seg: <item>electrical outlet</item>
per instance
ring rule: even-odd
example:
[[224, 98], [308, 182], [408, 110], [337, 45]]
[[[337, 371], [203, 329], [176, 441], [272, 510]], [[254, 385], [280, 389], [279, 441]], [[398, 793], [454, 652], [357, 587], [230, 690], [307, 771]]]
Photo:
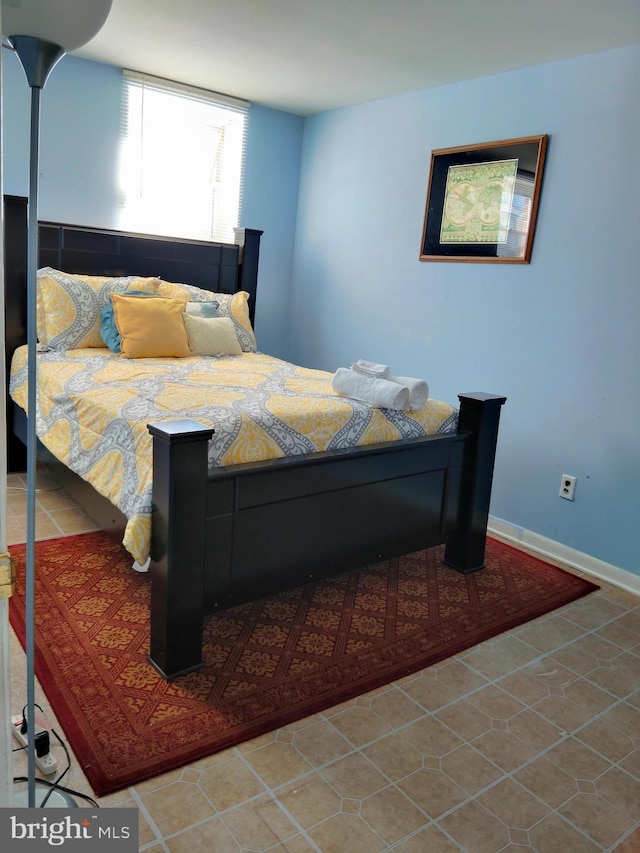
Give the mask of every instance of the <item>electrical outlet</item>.
[[568, 500], [574, 501], [574, 496], [577, 478], [575, 476], [563, 474], [561, 480], [559, 496]]
[[[42, 756], [35, 756], [35, 763], [37, 768], [45, 775], [50, 775], [56, 772], [57, 768], [57, 762], [54, 756], [49, 752]], [[22, 747], [26, 748], [28, 744], [28, 739], [27, 734], [21, 732], [22, 720], [22, 715], [14, 715], [12, 718], [12, 731], [15, 738]]]

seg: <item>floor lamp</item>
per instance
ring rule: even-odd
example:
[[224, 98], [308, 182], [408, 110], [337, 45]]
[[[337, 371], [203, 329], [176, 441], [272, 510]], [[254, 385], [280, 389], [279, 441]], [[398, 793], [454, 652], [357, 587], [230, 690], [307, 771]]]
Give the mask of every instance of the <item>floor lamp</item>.
[[[29, 160], [27, 266], [28, 415], [27, 426], [27, 508], [25, 642], [27, 673], [26, 719], [33, 728], [35, 719], [35, 545], [36, 439], [36, 342], [36, 275], [38, 263], [38, 183], [40, 94], [52, 69], [66, 52], [79, 48], [96, 35], [105, 22], [113, 0], [12, 0], [11, 4], [2, 2], [2, 32], [23, 67], [31, 93], [31, 122]], [[28, 737], [28, 807], [35, 807], [36, 776], [34, 737]]]

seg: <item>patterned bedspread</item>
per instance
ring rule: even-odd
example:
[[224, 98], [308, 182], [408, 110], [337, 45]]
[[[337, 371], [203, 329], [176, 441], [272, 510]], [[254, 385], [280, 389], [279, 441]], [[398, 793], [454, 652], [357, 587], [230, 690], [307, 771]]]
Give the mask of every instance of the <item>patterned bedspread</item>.
[[[451, 431], [456, 428], [457, 410], [447, 404], [430, 399], [423, 408], [409, 412], [375, 409], [354, 399], [338, 396], [331, 388], [331, 373], [299, 367], [260, 353], [244, 353], [241, 357], [126, 359], [105, 349], [91, 348], [38, 354], [38, 408], [35, 430], [41, 441], [54, 455], [120, 509], [128, 519], [123, 544], [137, 561], [144, 564], [149, 554], [151, 522], [152, 439], [146, 427], [149, 422], [189, 417], [215, 428], [208, 452], [210, 466], [223, 466]], [[27, 410], [27, 346], [17, 350], [12, 363], [10, 393], [15, 402]]]

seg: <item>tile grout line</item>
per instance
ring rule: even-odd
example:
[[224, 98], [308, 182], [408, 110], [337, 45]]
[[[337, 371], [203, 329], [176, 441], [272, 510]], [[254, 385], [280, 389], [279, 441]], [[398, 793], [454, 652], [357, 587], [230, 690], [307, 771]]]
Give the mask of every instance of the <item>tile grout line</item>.
[[165, 845], [165, 836], [160, 830], [147, 808], [141, 796], [136, 791], [134, 786], [130, 786], [127, 790], [136, 804], [139, 811], [144, 817], [152, 831], [156, 834], [156, 838], [141, 847], [141, 850], [147, 849], [156, 844], [160, 843], [163, 849], [166, 853], [170, 853], [170, 849]]
[[[366, 760], [374, 766], [389, 783], [388, 787], [392, 786], [405, 798], [406, 798], [420, 810], [426, 817], [429, 825], [433, 823], [437, 825], [437, 820], [441, 819], [442, 817], [454, 812], [458, 809], [472, 801], [482, 794], [491, 789], [506, 779], [510, 779], [519, 785], [520, 783], [513, 779], [512, 773], [519, 772], [524, 768], [541, 756], [543, 756], [552, 749], [573, 735], [569, 733], [567, 733], [551, 744], [542, 751], [537, 753], [533, 758], [529, 759], [512, 771], [505, 771], [497, 765], [487, 756], [482, 756], [488, 761], [501, 773], [500, 777], [488, 785], [471, 795], [447, 812], [440, 816], [435, 820], [431, 818], [409, 797], [401, 789], [397, 788], [397, 782], [402, 780], [394, 781], [387, 776], [387, 774], [370, 761], [367, 756], [362, 753], [363, 747], [367, 747], [383, 739], [386, 735], [380, 737], [354, 748], [347, 753], [329, 761], [311, 770], [307, 773], [288, 781], [279, 787], [283, 787], [288, 784], [292, 784], [297, 780], [301, 780], [311, 775], [318, 770], [322, 770], [353, 754], [360, 754]], [[624, 614], [621, 613], [596, 628], [585, 628], [584, 626], [576, 625], [582, 632], [582, 634], [571, 639], [551, 650], [543, 652], [531, 646], [529, 647], [540, 653], [534, 658], [509, 671], [509, 674], [520, 671], [532, 665], [541, 661], [545, 658], [565, 648], [580, 639], [583, 639], [587, 636], [594, 634], [594, 632], [615, 621]], [[487, 683], [464, 694], [462, 694], [455, 700], [438, 709], [439, 712], [455, 704], [461, 700], [473, 695], [489, 686], [494, 686], [502, 690], [498, 682], [506, 676], [504, 674], [491, 679], [487, 679]], [[603, 691], [608, 693], [614, 700], [609, 707], [593, 717], [587, 722], [578, 727], [575, 731], [576, 733], [596, 719], [603, 715], [613, 707], [625, 701], [627, 697], [623, 698], [613, 696], [609, 691]], [[401, 727], [397, 726], [392, 729], [396, 732], [408, 727], [418, 721], [435, 715], [433, 711], [427, 711], [426, 713], [408, 723]], [[557, 812], [557, 808], [552, 808], [546, 803], [538, 798], [533, 792], [529, 792], [551, 812], [558, 814], [560, 819], [569, 823], [564, 817]], [[487, 678], [481, 671], [474, 668], [471, 664], [464, 661], [458, 656], [454, 656], [452, 660], [457, 659], [461, 663], [468, 667], [482, 677]], [[389, 689], [395, 687], [407, 696], [407, 698], [414, 702], [413, 698], [404, 691], [401, 686], [392, 682]], [[594, 750], [600, 757], [612, 766], [617, 766], [617, 762], [613, 762], [609, 759], [601, 755]], [[575, 675], [577, 680], [585, 677], [581, 674], [576, 672], [569, 667], [566, 667], [571, 673]], [[534, 706], [525, 703], [524, 707], [535, 711], [535, 713], [540, 714], [540, 712], [536, 711]], [[443, 725], [451, 731], [455, 736], [460, 737], [456, 732], [444, 723], [438, 720]], [[620, 650], [620, 654], [627, 652], [629, 650], [623, 649], [616, 643], [612, 643]], [[320, 714], [327, 722], [331, 723], [331, 718], [326, 717], [324, 713]], [[467, 741], [462, 739], [464, 743], [472, 745], [473, 741]], [[373, 709], [369, 709], [377, 716], [379, 716]], [[516, 696], [513, 697], [516, 701], [521, 702]], [[295, 749], [299, 752], [299, 749], [292, 743]], [[530, 746], [523, 741], [521, 742], [526, 746]], [[277, 787], [269, 790], [277, 791]], [[575, 794], [565, 802], [569, 802]], [[521, 740], [517, 735], [513, 735], [519, 740]], [[331, 786], [337, 795], [339, 793]], [[580, 830], [581, 834], [586, 836], [584, 832]], [[505, 690], [510, 696], [509, 690]], [[543, 719], [547, 719], [542, 715], [540, 715]], [[304, 757], [304, 753], [299, 753]], [[585, 748], [591, 748], [585, 745]], [[621, 814], [627, 814], [623, 812]]]

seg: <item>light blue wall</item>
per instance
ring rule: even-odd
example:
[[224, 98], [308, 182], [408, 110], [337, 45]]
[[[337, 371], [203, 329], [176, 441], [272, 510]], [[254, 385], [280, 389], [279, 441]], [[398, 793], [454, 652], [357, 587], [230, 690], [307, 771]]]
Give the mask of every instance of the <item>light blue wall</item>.
[[[118, 68], [67, 56], [54, 68], [42, 94], [41, 103], [40, 188], [39, 211], [41, 219], [110, 228], [119, 228], [119, 201], [117, 175], [121, 113], [121, 76]], [[276, 355], [285, 355], [300, 156], [304, 123], [301, 117], [260, 107], [251, 107], [247, 139], [247, 170], [242, 225], [265, 230], [261, 250], [259, 292], [255, 326], [260, 348]], [[29, 90], [19, 61], [8, 51], [3, 51], [4, 192], [23, 196], [27, 193], [30, 110]]]
[[265, 233], [261, 241], [260, 274], [256, 336], [261, 350], [280, 357], [286, 357], [290, 323], [289, 312], [291, 301], [290, 288], [304, 119], [298, 116], [252, 104], [250, 110], [243, 204], [243, 225], [264, 229]]
[[[394, 372], [427, 378], [434, 397], [455, 402], [457, 393], [478, 390], [506, 395], [491, 508], [493, 515], [639, 575], [637, 535], [640, 500], [640, 229], [639, 110], [640, 50], [637, 46], [332, 111], [306, 120], [294, 261], [294, 291], [290, 356], [294, 361], [331, 370], [361, 357], [391, 364]], [[531, 265], [418, 262], [431, 149], [542, 133], [551, 135]], [[574, 503], [557, 497], [562, 472], [578, 477]]]

